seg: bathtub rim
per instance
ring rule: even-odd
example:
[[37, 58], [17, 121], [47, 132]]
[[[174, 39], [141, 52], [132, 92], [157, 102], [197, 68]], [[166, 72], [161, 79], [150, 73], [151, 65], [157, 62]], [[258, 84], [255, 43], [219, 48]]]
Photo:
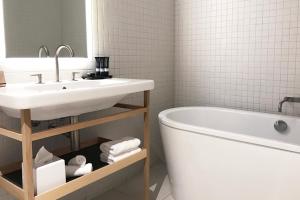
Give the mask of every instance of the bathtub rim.
[[[190, 107], [178, 107], [165, 110], [160, 112], [158, 116], [160, 124], [168, 127], [192, 133], [223, 139], [249, 144], [280, 150], [286, 151], [294, 153], [300, 154], [300, 146], [280, 141], [259, 137], [255, 136], [245, 135], [238, 133], [231, 132], [214, 129], [212, 128], [200, 127], [193, 125], [185, 124], [171, 119], [167, 117], [167, 114], [178, 111], [195, 109], [204, 108], [215, 109], [223, 111], [237, 112], [245, 114], [266, 115], [275, 117], [276, 116], [281, 116], [276, 114], [255, 112], [235, 109], [217, 107], [203, 106], [192, 106]], [[282, 119], [283, 118], [290, 119], [300, 119], [296, 117], [282, 115]]]

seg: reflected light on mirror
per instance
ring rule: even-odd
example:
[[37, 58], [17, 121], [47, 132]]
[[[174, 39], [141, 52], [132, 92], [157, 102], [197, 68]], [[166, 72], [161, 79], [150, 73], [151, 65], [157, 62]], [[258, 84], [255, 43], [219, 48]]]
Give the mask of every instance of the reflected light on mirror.
[[87, 44], [87, 57], [91, 59], [93, 57], [92, 46], [93, 41], [92, 36], [92, 20], [93, 16], [92, 9], [92, 0], [87, 0], [85, 1], [86, 7], [86, 33]]
[[5, 34], [4, 29], [4, 17], [3, 4], [3, 0], [0, 0], [0, 63], [2, 59], [3, 61], [5, 57], [6, 46], [5, 48], [5, 37], [4, 32]]
[[[53, 70], [53, 58], [46, 59], [32, 58], [24, 58], [20, 57], [16, 58], [6, 58], [5, 28], [4, 25], [4, 9], [3, 0], [0, 0], [0, 69], [5, 70], [9, 72], [20, 71], [20, 69], [30, 71]], [[61, 58], [60, 62], [64, 63], [62, 64], [64, 69], [90, 69], [90, 70], [94, 68], [94, 55], [96, 50], [93, 49], [93, 43], [95, 38], [93, 30], [95, 25], [93, 21], [95, 18], [93, 10], [93, 6], [95, 5], [96, 0], [85, 0], [86, 14], [86, 28], [87, 54], [87, 58], [80, 57], [70, 58]]]

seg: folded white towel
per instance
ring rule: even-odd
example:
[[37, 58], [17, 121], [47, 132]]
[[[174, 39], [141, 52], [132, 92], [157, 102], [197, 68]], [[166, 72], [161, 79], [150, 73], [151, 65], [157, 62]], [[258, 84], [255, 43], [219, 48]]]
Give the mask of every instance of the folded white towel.
[[117, 156], [109, 155], [108, 157], [106, 154], [102, 153], [100, 155], [100, 160], [103, 162], [105, 162], [109, 164], [112, 164], [126, 158], [135, 154], [141, 151], [141, 148], [138, 148], [132, 151], [128, 152], [127, 152]]
[[89, 163], [84, 166], [78, 166], [70, 165], [66, 166], [66, 173], [67, 177], [73, 177], [82, 176], [92, 172], [93, 168], [93, 167], [91, 163]]
[[53, 160], [53, 154], [48, 151], [47, 150], [44, 146], [42, 147], [41, 147], [36, 155], [35, 160], [34, 158], [34, 163], [37, 167], [38, 166], [42, 165], [48, 162]]
[[123, 152], [120, 154], [115, 155], [111, 153], [108, 152], [110, 151], [105, 151], [101, 152], [104, 154], [102, 155], [108, 158], [111, 157], [115, 157], [120, 156], [126, 153], [128, 153], [132, 151], [134, 151], [140, 147], [135, 147], [137, 148], [130, 149], [124, 152]]
[[77, 155], [77, 156], [71, 159], [68, 163], [69, 167], [71, 165], [77, 166], [81, 166], [81, 167], [86, 165], [86, 157], [82, 155]]
[[123, 139], [111, 141], [110, 142], [102, 143], [100, 146], [100, 150], [105, 153], [107, 154], [111, 154], [112, 155], [117, 156], [121, 154], [129, 151], [129, 150], [138, 148], [141, 143], [141, 142], [138, 138], [128, 137], [124, 137]]

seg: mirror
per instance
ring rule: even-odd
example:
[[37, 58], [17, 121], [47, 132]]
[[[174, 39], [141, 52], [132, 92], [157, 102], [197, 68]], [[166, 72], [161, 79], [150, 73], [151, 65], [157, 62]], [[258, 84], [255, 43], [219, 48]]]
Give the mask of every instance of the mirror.
[[75, 57], [87, 57], [87, 45], [86, 4], [86, 0], [3, 0], [4, 30], [5, 34], [6, 56], [7, 58], [30, 57], [46, 57], [46, 48], [48, 49], [50, 58], [54, 56], [57, 47], [62, 44], [67, 44], [71, 46], [75, 53]]

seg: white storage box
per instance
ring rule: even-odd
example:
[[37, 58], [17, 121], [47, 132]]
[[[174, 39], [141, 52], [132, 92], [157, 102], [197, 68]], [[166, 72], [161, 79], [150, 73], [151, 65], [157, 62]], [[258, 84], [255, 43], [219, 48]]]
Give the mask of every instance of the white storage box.
[[35, 189], [35, 194], [38, 195], [42, 193], [52, 189], [58, 186], [65, 184], [66, 182], [65, 161], [55, 156], [54, 156], [52, 161], [49, 162], [43, 165], [37, 166], [33, 165], [33, 177]]

